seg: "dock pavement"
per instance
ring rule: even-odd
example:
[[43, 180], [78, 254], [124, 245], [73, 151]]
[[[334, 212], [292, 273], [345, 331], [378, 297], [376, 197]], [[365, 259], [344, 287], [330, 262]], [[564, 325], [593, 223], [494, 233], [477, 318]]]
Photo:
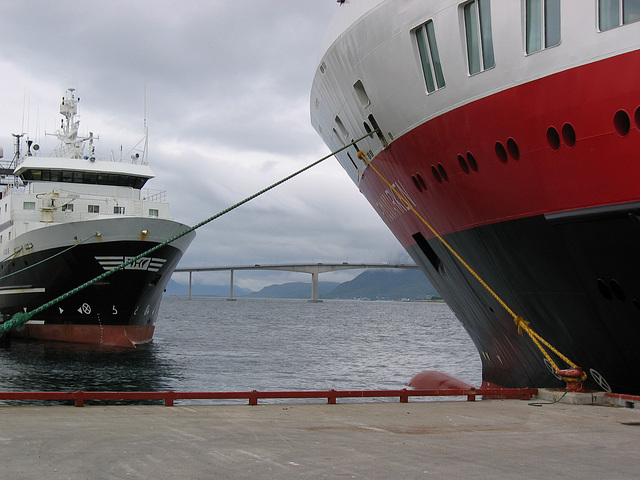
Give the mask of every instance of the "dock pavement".
[[640, 476], [640, 409], [607, 406], [552, 404], [532, 406], [530, 401], [514, 400], [446, 401], [310, 404], [212, 405], [96, 405], [79, 408], [72, 406], [0, 406], [0, 477], [8, 479], [305, 479], [429, 479], [472, 478], [476, 479], [585, 478], [630, 479]]

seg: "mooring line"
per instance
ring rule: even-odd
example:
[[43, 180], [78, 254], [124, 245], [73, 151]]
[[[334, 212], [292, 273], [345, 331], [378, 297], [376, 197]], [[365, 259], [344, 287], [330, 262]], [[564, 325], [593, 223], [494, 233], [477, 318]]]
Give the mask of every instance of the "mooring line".
[[[512, 317], [520, 335], [524, 330], [544, 357], [551, 365], [555, 372], [559, 371], [558, 366], [551, 356], [542, 345], [545, 346], [568, 365], [574, 368], [579, 368], [576, 364], [554, 347], [537, 333], [522, 316], [516, 314], [507, 304], [461, 256], [436, 230], [392, 184], [386, 178], [366, 157], [365, 152], [359, 151], [358, 156], [366, 165], [374, 171], [377, 175], [398, 197], [406, 206], [432, 233], [442, 244], [460, 263], [487, 291], [505, 310]], [[582, 372], [581, 381], [586, 380], [586, 374]]]
[[237, 208], [321, 163], [327, 159], [354, 145], [358, 142], [372, 135], [368, 133], [304, 167], [252, 195], [191, 227], [190, 228], [130, 259], [73, 289], [38, 307], [30, 311], [15, 313], [12, 318], [0, 325], [0, 338], [14, 328], [25, 323], [38, 314], [65, 299], [98, 282], [131, 264], [188, 234]]
[[[29, 265], [19, 270], [15, 271], [3, 276], [0, 276], [0, 280], [4, 279], [17, 274], [35, 267], [52, 259], [67, 252], [72, 249], [80, 245], [97, 236], [99, 236], [99, 231], [89, 237], [59, 252], [31, 265]], [[22, 246], [11, 256], [16, 257], [23, 250]], [[11, 262], [7, 262], [7, 266], [0, 271], [0, 275], [5, 270], [7, 269]]]

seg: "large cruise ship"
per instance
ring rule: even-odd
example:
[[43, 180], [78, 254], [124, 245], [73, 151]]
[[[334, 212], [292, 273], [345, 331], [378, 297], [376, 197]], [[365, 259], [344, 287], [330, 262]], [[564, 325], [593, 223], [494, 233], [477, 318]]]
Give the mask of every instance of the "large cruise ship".
[[171, 220], [164, 191], [149, 191], [143, 187], [154, 175], [147, 162], [146, 132], [139, 145], [126, 154], [101, 158], [96, 151], [97, 137], [92, 133], [85, 137], [78, 135], [79, 122], [77, 114], [78, 98], [70, 88], [60, 105], [62, 124], [56, 134], [60, 143], [51, 155], [42, 155], [40, 146], [21, 134], [15, 134], [15, 153], [13, 159], [2, 159], [0, 202], [0, 314], [5, 322], [19, 312], [34, 310], [108, 271], [118, 269], [114, 273], [37, 314], [27, 322], [8, 333], [13, 336], [42, 340], [124, 346], [128, 347], [151, 341], [163, 292], [178, 262], [196, 234], [191, 232], [120, 269], [122, 264], [188, 230], [187, 226]]
[[[482, 361], [484, 386], [521, 387], [558, 387], [564, 385], [556, 371], [578, 365], [586, 375], [585, 388], [640, 395], [640, 111], [640, 0], [338, 0], [336, 17], [328, 33], [311, 90], [311, 123], [333, 152], [370, 132], [369, 136], [336, 155], [355, 184], [448, 303], [475, 343]], [[556, 350], [522, 333], [526, 326]]]

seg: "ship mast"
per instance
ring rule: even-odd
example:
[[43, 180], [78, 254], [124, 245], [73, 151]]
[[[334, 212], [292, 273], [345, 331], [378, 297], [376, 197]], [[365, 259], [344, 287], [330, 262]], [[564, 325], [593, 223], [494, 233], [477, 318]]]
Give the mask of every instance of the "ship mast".
[[77, 118], [77, 105], [80, 99], [75, 97], [74, 88], [69, 88], [66, 96], [62, 98], [60, 106], [60, 114], [65, 117], [61, 121], [61, 128], [55, 133], [62, 144], [55, 150], [58, 156], [69, 158], [83, 158], [84, 150], [84, 142], [89, 140], [90, 159], [95, 159], [94, 154], [93, 140], [97, 138], [90, 132], [88, 137], [84, 137], [78, 136], [79, 122]]

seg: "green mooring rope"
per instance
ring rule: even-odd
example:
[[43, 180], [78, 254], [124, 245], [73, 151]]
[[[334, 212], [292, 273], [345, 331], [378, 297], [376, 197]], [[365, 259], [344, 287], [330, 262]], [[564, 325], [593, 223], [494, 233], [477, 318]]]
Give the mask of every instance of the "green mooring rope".
[[[25, 323], [38, 314], [58, 303], [66, 299], [97, 282], [98, 282], [131, 264], [165, 246], [192, 232], [231, 211], [280, 185], [317, 165], [325, 160], [346, 149], [364, 139], [373, 135], [374, 131], [357, 139], [337, 150], [329, 154], [286, 177], [212, 216], [188, 229], [134, 257], [114, 268], [105, 272], [98, 276], [44, 304], [33, 310], [25, 312], [18, 312], [9, 320], [0, 325], [0, 338], [13, 329]], [[97, 231], [96, 235], [100, 235]]]
[[[86, 242], [95, 237], [100, 235], [98, 231], [96, 233], [85, 239], [55, 254], [51, 256], [24, 268], [13, 272], [6, 275], [0, 276], [0, 280], [4, 279], [35, 267], [65, 253], [74, 248]], [[23, 247], [19, 247], [21, 248], [11, 256], [15, 257], [22, 251]], [[11, 262], [7, 262], [7, 264], [0, 273], [0, 275], [7, 269]]]

